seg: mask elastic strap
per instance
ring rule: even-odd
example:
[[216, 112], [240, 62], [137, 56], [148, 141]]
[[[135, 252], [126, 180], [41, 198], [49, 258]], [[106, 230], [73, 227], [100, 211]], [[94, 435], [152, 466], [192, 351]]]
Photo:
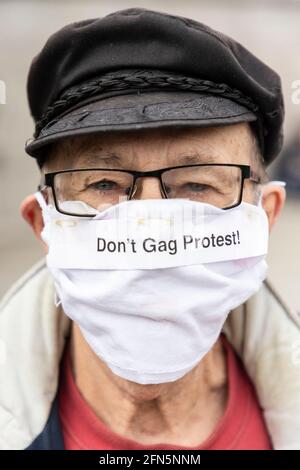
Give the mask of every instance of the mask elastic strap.
[[275, 186], [286, 187], [286, 182], [284, 181], [276, 180], [272, 180], [265, 184], [265, 186], [271, 185]]
[[[264, 186], [275, 186], [286, 187], [286, 182], [278, 180], [273, 180], [261, 185]], [[258, 206], [261, 207], [262, 207], [262, 205], [263, 191], [261, 190], [259, 195]]]
[[38, 191], [34, 193], [34, 195], [42, 210], [45, 210], [47, 208], [47, 204], [44, 198], [42, 193], [39, 191]]
[[54, 301], [55, 307], [59, 307], [62, 303], [61, 300], [58, 295], [56, 291], [55, 290], [54, 297]]

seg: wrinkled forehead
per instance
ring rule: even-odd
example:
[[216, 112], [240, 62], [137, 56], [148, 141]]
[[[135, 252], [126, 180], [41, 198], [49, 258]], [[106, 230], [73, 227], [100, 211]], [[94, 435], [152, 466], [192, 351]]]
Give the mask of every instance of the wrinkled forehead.
[[204, 128], [174, 128], [154, 129], [120, 132], [109, 132], [81, 137], [67, 138], [56, 143], [50, 150], [45, 167], [54, 171], [70, 168], [89, 168], [107, 166], [113, 167], [142, 169], [151, 166], [155, 168], [170, 165], [180, 165], [200, 163], [230, 163], [249, 164], [254, 137], [248, 123], [234, 124], [236, 125]]

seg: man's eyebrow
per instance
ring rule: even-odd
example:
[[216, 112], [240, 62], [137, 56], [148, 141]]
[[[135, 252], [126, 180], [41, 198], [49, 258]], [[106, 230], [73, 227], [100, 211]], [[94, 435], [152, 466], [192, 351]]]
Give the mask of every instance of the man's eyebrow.
[[191, 154], [183, 155], [176, 157], [176, 162], [182, 164], [188, 164], [207, 163], [216, 163], [220, 162], [220, 158], [219, 158], [215, 155], [207, 153], [203, 151], [196, 152]]
[[104, 154], [88, 154], [84, 156], [84, 162], [85, 164], [94, 165], [98, 165], [104, 163], [110, 165], [114, 165], [121, 164], [122, 160], [119, 156], [114, 153], [108, 152]]
[[[184, 155], [174, 156], [174, 165], [179, 165], [203, 163], [215, 163], [220, 162], [220, 157], [204, 151], [203, 149], [198, 151]], [[85, 154], [83, 162], [88, 165], [97, 166], [102, 164], [122, 167], [122, 162], [124, 166], [123, 158], [117, 154], [110, 152], [103, 154]]]

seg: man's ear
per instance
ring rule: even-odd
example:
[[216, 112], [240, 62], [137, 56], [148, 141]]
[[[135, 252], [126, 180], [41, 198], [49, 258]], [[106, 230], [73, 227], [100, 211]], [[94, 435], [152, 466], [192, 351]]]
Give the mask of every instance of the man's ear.
[[46, 243], [41, 239], [41, 233], [44, 227], [43, 219], [42, 215], [42, 211], [39, 204], [34, 195], [30, 195], [25, 198], [21, 204], [20, 209], [21, 214], [24, 219], [31, 227], [35, 235], [38, 240], [43, 246], [46, 252], [48, 251], [48, 247]]
[[274, 184], [270, 183], [263, 187], [262, 194], [263, 192], [262, 199], [262, 205], [268, 217], [269, 221], [269, 227], [270, 231], [271, 231], [281, 212], [283, 208], [285, 202], [286, 196], [286, 192], [284, 187]]

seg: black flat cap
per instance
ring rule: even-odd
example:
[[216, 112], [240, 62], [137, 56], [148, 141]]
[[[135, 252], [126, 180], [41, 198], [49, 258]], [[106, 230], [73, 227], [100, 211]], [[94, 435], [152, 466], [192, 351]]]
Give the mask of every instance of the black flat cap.
[[30, 68], [27, 86], [29, 105], [36, 127], [34, 137], [25, 144], [27, 153], [42, 162], [46, 154], [45, 147], [65, 137], [102, 132], [175, 126], [203, 127], [224, 125], [241, 122], [252, 122], [259, 139], [266, 163], [270, 163], [278, 154], [282, 146], [283, 136], [282, 129], [284, 109], [280, 78], [277, 73], [261, 61], [236, 41], [196, 21], [149, 10], [135, 8], [118, 11], [102, 18], [93, 19], [67, 25], [49, 38], [41, 52], [34, 59]]

